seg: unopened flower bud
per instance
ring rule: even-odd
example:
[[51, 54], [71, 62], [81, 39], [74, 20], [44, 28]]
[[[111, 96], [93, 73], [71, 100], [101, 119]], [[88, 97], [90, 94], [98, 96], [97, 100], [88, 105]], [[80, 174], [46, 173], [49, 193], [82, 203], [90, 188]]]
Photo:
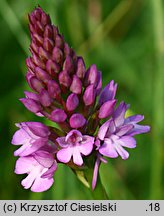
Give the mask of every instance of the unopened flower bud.
[[41, 104], [46, 107], [50, 106], [52, 101], [49, 94], [47, 90], [43, 89], [40, 93], [39, 96]]
[[91, 65], [86, 74], [85, 79], [85, 85], [87, 86], [91, 84], [95, 84], [93, 85], [96, 86], [98, 79], [98, 72], [97, 68], [95, 64]]
[[26, 97], [27, 98], [32, 99], [36, 101], [40, 101], [39, 100], [38, 94], [37, 94], [33, 92], [24, 91], [24, 93]]
[[72, 111], [75, 110], [79, 103], [79, 100], [77, 95], [73, 93], [69, 95], [66, 102], [66, 106], [68, 111]]
[[33, 53], [33, 61], [35, 64], [37, 66], [44, 70], [45, 68], [45, 64], [37, 55]]
[[105, 87], [102, 91], [99, 98], [99, 102], [98, 102], [100, 106], [104, 103], [109, 100], [113, 100], [115, 96], [117, 88], [117, 84], [115, 84], [113, 80], [111, 81], [109, 81], [111, 82], [107, 85]]
[[86, 122], [86, 120], [83, 115], [82, 115], [78, 113], [74, 114], [73, 114], [70, 119], [69, 122], [71, 127], [74, 128], [80, 128], [84, 126]]
[[55, 38], [55, 46], [61, 49], [62, 49], [64, 45], [64, 41], [62, 36], [59, 34], [57, 34]]
[[84, 77], [86, 70], [84, 61], [82, 57], [79, 57], [77, 61], [77, 64], [76, 75], [81, 79]]
[[109, 116], [113, 113], [114, 107], [116, 103], [116, 100], [110, 100], [106, 102], [100, 107], [100, 108], [98, 117], [101, 119], [103, 118], [107, 118]]
[[26, 59], [26, 63], [27, 67], [31, 69], [33, 72], [35, 68], [35, 64], [33, 62], [31, 57], [30, 57]]
[[51, 78], [49, 74], [47, 73], [45, 73], [47, 72], [38, 67], [35, 68], [35, 73], [38, 79], [44, 82], [45, 83], [47, 83], [50, 79], [51, 81]]
[[53, 98], [57, 98], [55, 97], [61, 93], [61, 92], [60, 88], [56, 81], [52, 80], [49, 80], [48, 83], [48, 91], [49, 95]]
[[32, 89], [38, 92], [39, 92], [44, 88], [44, 84], [40, 81], [34, 76], [29, 77], [31, 76], [29, 74], [27, 77], [26, 75], [29, 84]]
[[96, 95], [99, 95], [102, 89], [102, 75], [100, 71], [98, 71], [98, 77], [96, 89]]
[[64, 52], [65, 56], [69, 56], [67, 55], [72, 56], [72, 50], [66, 42], [64, 45]]
[[41, 111], [42, 109], [42, 107], [39, 102], [36, 101], [32, 99], [24, 98], [20, 98], [22, 99], [19, 99], [24, 105], [27, 109], [34, 113], [37, 113]]
[[44, 37], [52, 38], [53, 34], [53, 31], [51, 26], [50, 25], [46, 25], [45, 29], [44, 30]]
[[47, 61], [50, 57], [50, 54], [45, 50], [41, 47], [39, 47], [38, 50], [38, 54], [43, 61]]
[[93, 85], [89, 85], [86, 89], [83, 96], [83, 100], [86, 106], [92, 105], [94, 102], [96, 93], [95, 95], [95, 92], [94, 85], [92, 84]]
[[69, 87], [70, 86], [72, 81], [70, 76], [69, 75], [67, 71], [64, 71], [60, 72], [59, 76], [59, 80], [60, 84], [66, 87]]
[[60, 109], [54, 109], [56, 110], [52, 111], [51, 116], [51, 120], [57, 123], [60, 123], [65, 121], [67, 117], [66, 112], [65, 114], [64, 110]]
[[64, 62], [63, 66], [63, 70], [69, 71], [68, 72], [70, 75], [74, 70], [74, 66], [72, 58], [69, 56], [67, 56]]
[[54, 44], [53, 40], [52, 40], [49, 38], [46, 37], [44, 38], [43, 47], [46, 51], [51, 52], [54, 46]]
[[49, 59], [46, 64], [46, 69], [51, 76], [55, 76], [58, 72], [59, 74], [60, 68], [60, 66], [56, 63], [54, 62], [50, 59]]
[[61, 65], [63, 61], [63, 53], [60, 48], [56, 47], [54, 47], [52, 54], [52, 60]]
[[80, 79], [75, 75], [73, 76], [73, 80], [70, 87], [70, 91], [72, 91], [72, 92], [77, 94], [81, 94], [82, 88], [82, 83]]

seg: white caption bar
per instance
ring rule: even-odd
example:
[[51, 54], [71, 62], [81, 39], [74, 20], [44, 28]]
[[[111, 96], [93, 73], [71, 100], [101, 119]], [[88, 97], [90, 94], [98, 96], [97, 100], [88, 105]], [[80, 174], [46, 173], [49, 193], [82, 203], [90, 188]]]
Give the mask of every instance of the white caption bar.
[[99, 215], [118, 216], [125, 216], [123, 215], [130, 216], [164, 216], [164, 202], [163, 200], [131, 201], [127, 201], [123, 200], [119, 201], [115, 200], [108, 200], [104, 201], [100, 200], [99, 201], [95, 200], [88, 200], [83, 201], [79, 200], [70, 200], [72, 201], [66, 200], [61, 201], [53, 200], [55, 201], [49, 200], [44, 201], [40, 200], [24, 200], [20, 201], [16, 200], [15, 201], [7, 200], [0, 200], [0, 216], [9, 215], [15, 216], [19, 215], [24, 216], [24, 215], [28, 216], [39, 215], [47, 216], [58, 215], [69, 215], [71, 216], [76, 215], [80, 216], [81, 215], [96, 215], [101, 216]]

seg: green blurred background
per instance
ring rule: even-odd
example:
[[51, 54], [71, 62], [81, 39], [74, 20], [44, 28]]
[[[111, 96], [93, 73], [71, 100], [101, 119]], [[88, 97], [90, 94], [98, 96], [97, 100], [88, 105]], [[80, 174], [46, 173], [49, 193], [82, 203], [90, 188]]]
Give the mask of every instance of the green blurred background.
[[49, 191], [42, 193], [33, 193], [28, 190], [23, 189], [19, 182], [26, 176], [14, 174], [14, 169], [16, 158], [13, 157], [13, 152], [16, 148], [10, 144], [13, 133], [16, 130], [15, 123], [22, 121], [44, 121], [27, 110], [17, 99], [23, 97], [23, 91], [28, 89], [25, 79], [26, 68], [25, 64], [25, 60], [29, 54], [29, 46], [30, 40], [29, 35], [27, 14], [31, 12], [38, 3], [50, 15], [54, 24], [58, 26], [61, 33], [64, 34], [65, 40], [76, 50], [78, 55], [83, 55], [87, 66], [91, 64], [95, 63], [102, 72], [103, 76], [103, 86], [113, 78], [118, 84], [117, 98], [131, 104], [131, 114], [139, 113], [145, 115], [144, 124], [151, 125], [151, 133], [137, 136], [138, 145], [136, 149], [130, 150], [130, 158], [124, 161], [119, 158], [115, 159], [110, 159], [108, 165], [101, 165], [101, 178], [110, 199], [164, 199], [164, 162], [164, 145], [163, 141], [164, 135], [163, 123], [164, 97], [163, 99], [164, 87], [164, 2], [160, 0], [49, 0], [42, 0], [38, 1], [30, 0], [26, 1], [18, 0], [0, 0], [0, 7], [0, 113], [0, 199], [93, 199], [89, 190], [84, 188], [73, 173], [66, 167], [61, 165], [55, 175], [55, 182], [53, 186]]

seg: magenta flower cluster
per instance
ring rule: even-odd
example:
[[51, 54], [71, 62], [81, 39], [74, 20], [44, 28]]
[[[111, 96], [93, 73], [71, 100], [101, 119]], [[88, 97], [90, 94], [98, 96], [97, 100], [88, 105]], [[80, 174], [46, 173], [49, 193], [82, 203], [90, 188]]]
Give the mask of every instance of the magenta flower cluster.
[[116, 108], [116, 100], [115, 98], [117, 87], [113, 80], [102, 90], [102, 75], [95, 65], [92, 65], [87, 69], [82, 57], [77, 56], [73, 49], [65, 42], [63, 37], [55, 26], [51, 24], [50, 17], [38, 6], [29, 16], [29, 25], [31, 36], [31, 41], [30, 50], [32, 55], [26, 61], [28, 70], [26, 76], [27, 81], [33, 92], [25, 91], [25, 98], [20, 99], [26, 108], [38, 116], [45, 117], [55, 123], [53, 128], [38, 122], [22, 122], [15, 125], [20, 128], [15, 133], [12, 140], [12, 145], [20, 145], [20, 148], [14, 152], [14, 156], [20, 156], [16, 163], [15, 174], [27, 174], [27, 176], [22, 182], [22, 186], [26, 189], [31, 188], [31, 191], [36, 192], [44, 191], [50, 188], [54, 182], [53, 177], [55, 172], [57, 171], [58, 163], [63, 163], [74, 169], [83, 168], [88, 166], [88, 159], [93, 157], [94, 162], [92, 188], [96, 188], [96, 183], [100, 162], [107, 162], [103, 157], [114, 158], [120, 156], [124, 160], [128, 158], [129, 154], [125, 148], [134, 148], [137, 146], [133, 135], [149, 132], [149, 126], [142, 126], [138, 124], [145, 117], [137, 115], [126, 118], [125, 114], [129, 106], [122, 101]]

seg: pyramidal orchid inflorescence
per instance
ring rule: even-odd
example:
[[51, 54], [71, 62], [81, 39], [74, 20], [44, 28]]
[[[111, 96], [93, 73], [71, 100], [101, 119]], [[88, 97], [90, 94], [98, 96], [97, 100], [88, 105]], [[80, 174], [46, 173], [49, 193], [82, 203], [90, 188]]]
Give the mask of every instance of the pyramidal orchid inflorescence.
[[[92, 169], [92, 189], [96, 188], [99, 167], [101, 162], [107, 162], [103, 157], [114, 158], [120, 156], [124, 160], [128, 158], [129, 154], [125, 148], [134, 148], [137, 146], [133, 135], [149, 132], [150, 126], [142, 126], [138, 124], [144, 117], [140, 115], [131, 116], [126, 118], [125, 114], [129, 106], [122, 101], [117, 107], [115, 98], [117, 87], [113, 80], [102, 90], [102, 75], [94, 63], [87, 69], [82, 57], [76, 55], [75, 51], [65, 42], [63, 37], [59, 32], [57, 27], [52, 24], [49, 16], [38, 6], [29, 16], [29, 25], [31, 37], [31, 42], [30, 47], [31, 55], [26, 61], [28, 70], [26, 75], [26, 79], [32, 91], [24, 91], [25, 97], [20, 100], [28, 110], [41, 117], [45, 117], [54, 123], [54, 127], [50, 127], [38, 122], [22, 122], [15, 125], [20, 128], [15, 133], [12, 140], [12, 145], [20, 145], [20, 148], [14, 152], [14, 156], [20, 156], [16, 163], [15, 173], [20, 174], [27, 174], [27, 177], [21, 182], [25, 189], [31, 188], [32, 192], [40, 192], [49, 189], [53, 183], [53, 177], [57, 169], [58, 163], [63, 163], [70, 167], [76, 173], [77, 170], [83, 171], [83, 177], [85, 181], [89, 181], [85, 175], [85, 169]], [[58, 128], [55, 128], [56, 124], [58, 124]]]

